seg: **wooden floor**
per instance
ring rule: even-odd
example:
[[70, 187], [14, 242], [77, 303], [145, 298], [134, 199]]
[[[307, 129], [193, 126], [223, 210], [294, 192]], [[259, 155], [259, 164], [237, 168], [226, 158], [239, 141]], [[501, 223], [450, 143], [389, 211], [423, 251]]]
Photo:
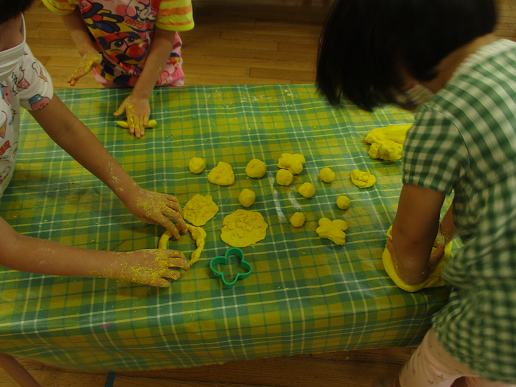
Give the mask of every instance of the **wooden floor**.
[[[320, 29], [331, 3], [326, 0], [194, 0], [195, 30], [182, 33], [184, 66], [186, 85], [227, 84], [268, 84], [313, 83], [315, 79], [315, 62]], [[383, 349], [239, 361], [226, 364], [157, 372], [117, 373], [114, 387], [170, 387], [174, 386], [203, 387], [209, 386], [230, 387], [257, 386], [292, 387], [310, 386], [319, 387], [356, 387], [370, 386], [373, 380], [397, 372], [410, 355], [411, 348]], [[33, 52], [49, 71], [54, 81], [54, 88], [69, 88], [66, 79], [78, 63], [79, 56], [59, 16], [53, 15], [37, 0], [31, 10], [26, 13], [27, 41]], [[21, 360], [23, 364], [43, 386], [60, 387], [93, 387], [105, 385], [107, 374], [75, 372], [46, 366], [36, 362]], [[516, 40], [516, 0], [506, 0], [502, 7], [497, 32], [498, 36]], [[0, 367], [0, 387], [13, 387], [17, 386]], [[77, 87], [99, 87], [90, 74], [79, 81]]]

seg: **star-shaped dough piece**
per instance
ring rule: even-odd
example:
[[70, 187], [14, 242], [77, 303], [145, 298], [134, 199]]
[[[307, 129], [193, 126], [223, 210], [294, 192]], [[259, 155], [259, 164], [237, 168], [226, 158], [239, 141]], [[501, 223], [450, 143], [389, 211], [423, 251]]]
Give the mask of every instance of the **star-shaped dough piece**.
[[283, 153], [278, 160], [277, 167], [284, 169], [288, 169], [292, 174], [296, 175], [301, 173], [303, 169], [303, 165], [306, 161], [305, 157], [301, 154], [295, 154]]
[[219, 207], [213, 202], [211, 195], [202, 196], [202, 195], [197, 194], [187, 202], [183, 209], [183, 216], [185, 220], [196, 226], [202, 226], [215, 216], [215, 214], [219, 211]]
[[332, 221], [327, 218], [321, 218], [319, 221], [319, 226], [316, 230], [320, 238], [325, 238], [329, 239], [335, 243], [339, 245], [344, 245], [345, 241], [346, 235], [344, 231], [348, 228], [348, 224], [344, 220], [338, 219]]

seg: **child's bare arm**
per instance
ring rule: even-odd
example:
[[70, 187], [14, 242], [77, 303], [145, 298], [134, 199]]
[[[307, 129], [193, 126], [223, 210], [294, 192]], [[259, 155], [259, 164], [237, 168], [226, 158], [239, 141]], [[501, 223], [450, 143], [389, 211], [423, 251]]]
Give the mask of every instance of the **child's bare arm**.
[[100, 142], [82, 122], [65, 106], [55, 94], [50, 103], [42, 109], [30, 112], [33, 116], [54, 141], [82, 165], [109, 187], [138, 219], [151, 223], [164, 225], [175, 237], [179, 239], [179, 233], [170, 218], [174, 219], [183, 233], [187, 231], [186, 225], [181, 214], [181, 208], [175, 197], [142, 189], [123, 169]]
[[81, 57], [81, 60], [78, 66], [72, 75], [68, 78], [68, 82], [73, 87], [79, 79], [86, 75], [97, 65], [101, 63], [102, 57], [91, 38], [87, 27], [81, 15], [79, 7], [76, 7], [74, 11], [61, 17], [70, 34]]
[[410, 184], [405, 184], [402, 189], [397, 212], [392, 229], [392, 244], [395, 266], [401, 279], [408, 284], [416, 284], [422, 282], [429, 274], [428, 267], [433, 246], [439, 227], [440, 212], [445, 196], [440, 192]]
[[144, 135], [144, 129], [148, 122], [150, 111], [149, 99], [153, 89], [173, 49], [175, 36], [175, 31], [164, 30], [156, 27], [154, 33], [153, 40], [142, 72], [136, 83], [130, 96], [126, 98], [114, 114], [116, 116], [120, 116], [125, 110], [130, 132], [135, 134], [136, 139]]
[[0, 264], [14, 270], [36, 273], [65, 276], [95, 277], [119, 279], [155, 286], [166, 287], [170, 285], [167, 279], [176, 279], [180, 278], [180, 272], [169, 268], [176, 267], [188, 270], [189, 266], [184, 257], [179, 251], [165, 250], [144, 250], [122, 253], [94, 250], [89, 250], [65, 245], [51, 241], [29, 237], [16, 233], [4, 219], [0, 218]]

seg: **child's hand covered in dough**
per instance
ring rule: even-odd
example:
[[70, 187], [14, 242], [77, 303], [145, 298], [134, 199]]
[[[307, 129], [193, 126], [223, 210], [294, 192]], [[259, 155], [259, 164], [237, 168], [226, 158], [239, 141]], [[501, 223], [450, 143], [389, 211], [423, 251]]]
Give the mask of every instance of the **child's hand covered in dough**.
[[99, 52], [95, 51], [91, 51], [86, 54], [82, 56], [80, 62], [78, 66], [75, 70], [73, 74], [68, 77], [67, 81], [71, 86], [75, 86], [80, 78], [85, 76], [95, 67], [100, 64], [102, 60], [102, 56]]
[[151, 112], [148, 98], [140, 97], [134, 94], [133, 91], [122, 103], [118, 109], [114, 112], [114, 116], [119, 117], [125, 110], [130, 133], [133, 133], [137, 139], [141, 138], [145, 133], [145, 128], [148, 124], [149, 118]]

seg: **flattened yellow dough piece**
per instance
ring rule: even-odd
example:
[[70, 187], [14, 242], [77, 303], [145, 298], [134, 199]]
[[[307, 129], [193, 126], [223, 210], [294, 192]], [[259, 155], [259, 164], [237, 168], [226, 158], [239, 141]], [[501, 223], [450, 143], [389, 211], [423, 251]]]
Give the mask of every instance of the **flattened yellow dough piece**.
[[239, 209], [231, 214], [226, 216], [223, 222], [223, 227], [221, 233], [221, 238], [224, 242], [233, 247], [246, 247], [259, 241], [264, 239], [266, 235], [266, 230], [268, 226], [263, 217], [259, 212]]
[[[444, 267], [450, 258], [452, 245], [450, 242], [445, 248], [444, 255], [439, 262], [436, 268], [426, 280], [419, 284], [413, 285], [406, 284], [398, 275], [393, 263], [391, 255], [386, 246], [382, 255], [382, 262], [386, 272], [393, 281], [399, 288], [408, 292], [415, 292], [424, 288], [444, 286], [445, 284], [441, 277], [441, 273]], [[387, 232], [388, 239], [392, 239], [391, 231], [392, 225]]]
[[[187, 228], [196, 244], [196, 249], [192, 253], [188, 262], [190, 266], [198, 261], [203, 250], [204, 249], [205, 241], [207, 234], [202, 228], [194, 226], [187, 224]], [[158, 249], [167, 249], [167, 244], [169, 239], [172, 235], [167, 230], [161, 237], [158, 243]]]
[[213, 202], [211, 194], [204, 196], [197, 194], [186, 203], [183, 209], [183, 216], [185, 220], [196, 226], [202, 226], [215, 216], [215, 214], [219, 211], [219, 207]]
[[362, 188], [368, 188], [372, 186], [376, 181], [376, 177], [368, 172], [362, 171], [356, 169], [352, 171], [351, 176], [351, 180], [357, 187]]

